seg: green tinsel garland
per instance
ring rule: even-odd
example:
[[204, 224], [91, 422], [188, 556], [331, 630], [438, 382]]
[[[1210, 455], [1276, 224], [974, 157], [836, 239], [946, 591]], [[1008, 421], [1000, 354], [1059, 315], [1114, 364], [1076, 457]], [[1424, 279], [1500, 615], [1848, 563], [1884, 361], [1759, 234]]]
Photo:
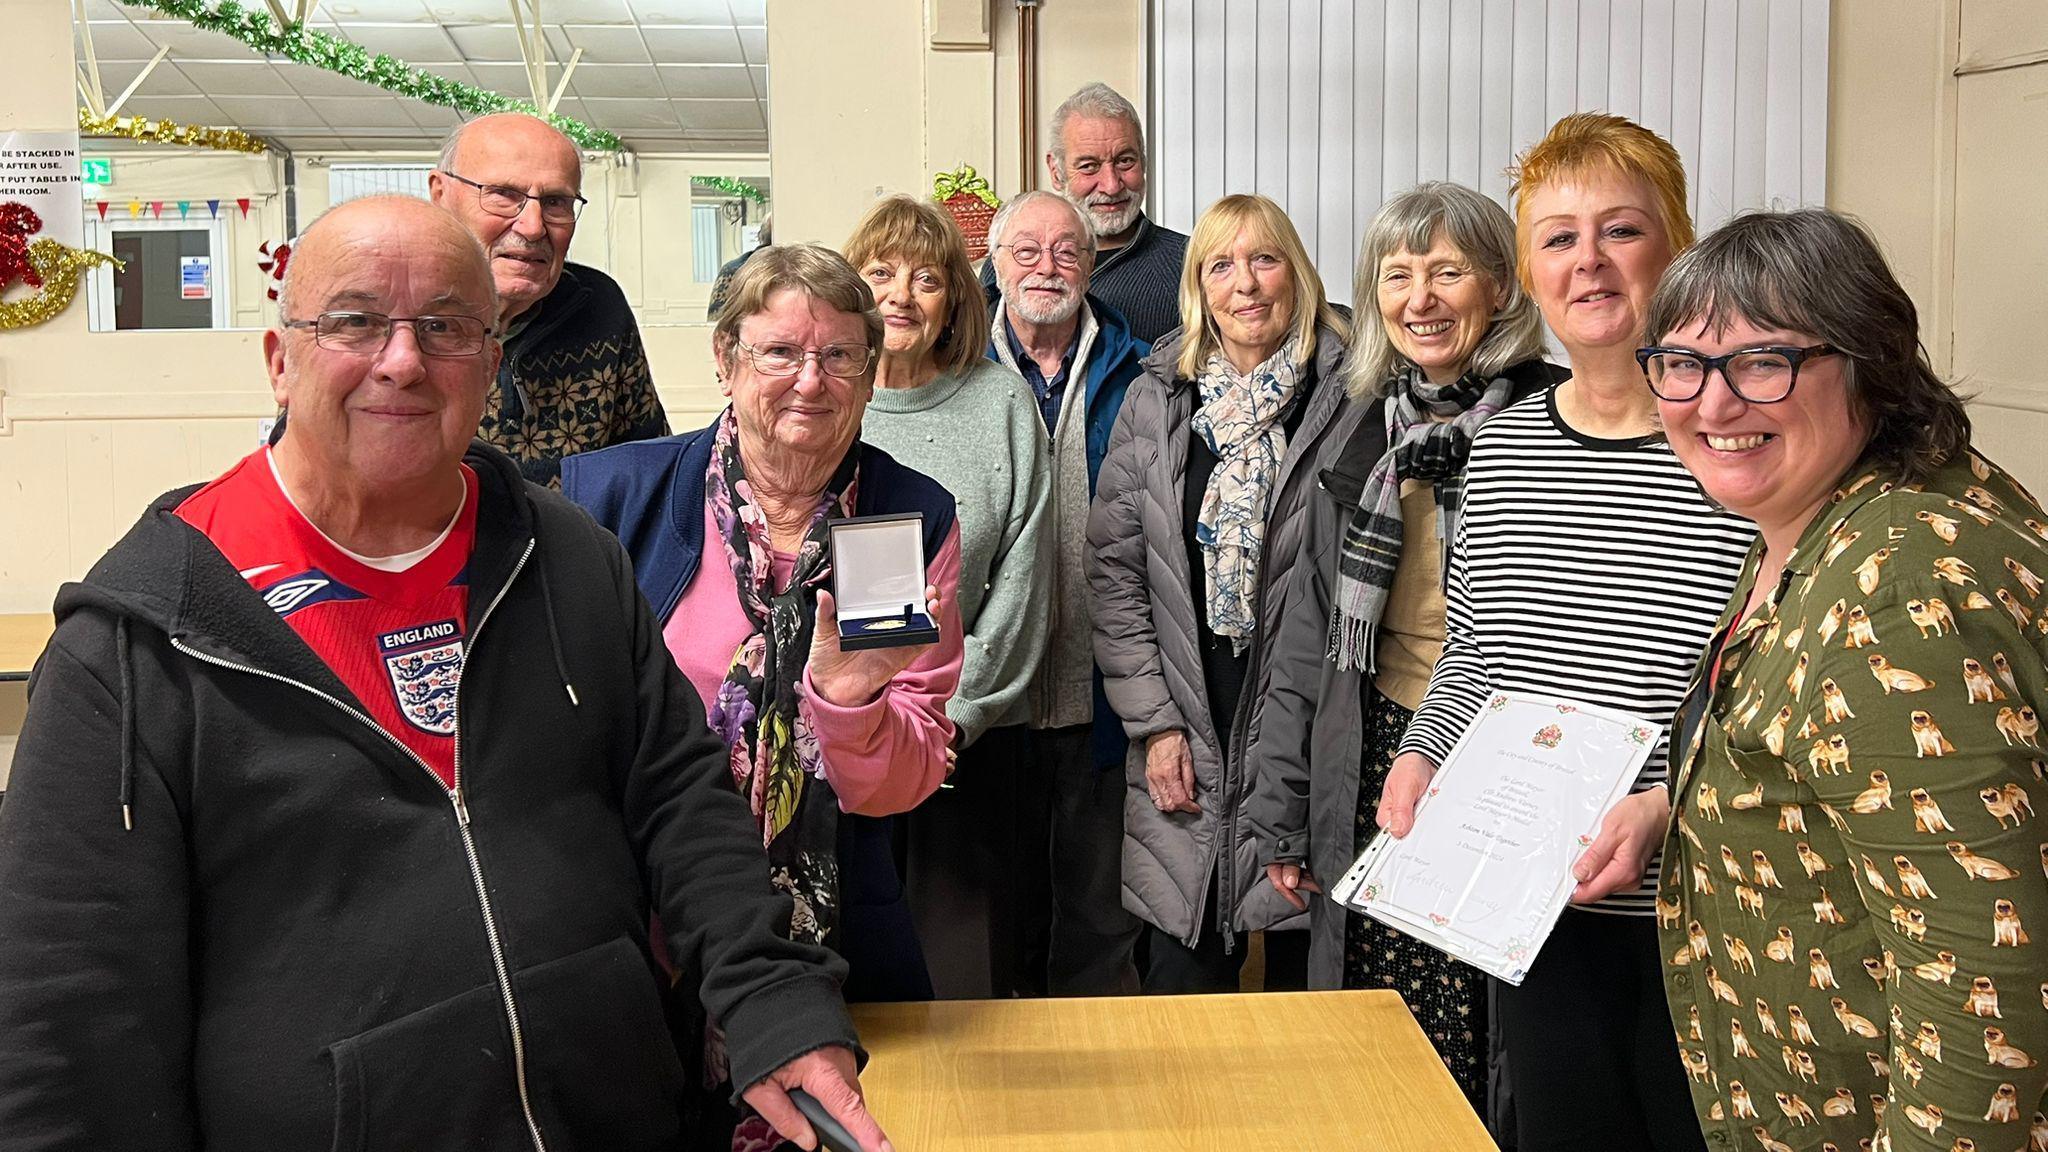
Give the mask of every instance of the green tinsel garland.
[[[369, 53], [359, 45], [297, 24], [279, 31], [266, 8], [247, 9], [232, 0], [210, 5], [204, 0], [124, 0], [134, 6], [147, 8], [184, 20], [201, 29], [223, 33], [256, 50], [347, 76], [397, 94], [448, 107], [472, 116], [516, 110], [540, 116], [532, 104], [414, 68], [389, 55]], [[566, 117], [546, 115], [547, 120], [581, 146], [596, 151], [620, 151], [624, 146], [616, 135]]]
[[696, 175], [692, 177], [692, 184], [704, 186], [760, 204], [764, 204], [768, 201], [766, 194], [752, 184], [732, 177]]

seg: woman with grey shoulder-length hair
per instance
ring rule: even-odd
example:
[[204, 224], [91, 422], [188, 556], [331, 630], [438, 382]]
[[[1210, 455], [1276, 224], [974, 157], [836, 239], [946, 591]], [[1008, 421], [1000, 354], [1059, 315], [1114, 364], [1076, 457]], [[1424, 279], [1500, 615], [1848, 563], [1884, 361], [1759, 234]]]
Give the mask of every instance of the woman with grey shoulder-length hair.
[[1473, 434], [1491, 414], [1552, 384], [1563, 373], [1543, 361], [1542, 317], [1515, 277], [1515, 225], [1498, 203], [1463, 185], [1432, 181], [1384, 204], [1367, 231], [1356, 266], [1354, 297], [1359, 315], [1344, 377], [1352, 399], [1318, 469], [1320, 480], [1296, 567], [1307, 576], [1281, 627], [1263, 723], [1249, 763], [1258, 785], [1248, 811], [1265, 869], [1245, 906], [1248, 927], [1297, 920], [1306, 909], [1311, 931], [1311, 986], [1397, 988], [1468, 1096], [1479, 1102], [1486, 1083], [1486, 982], [1483, 975], [1429, 947], [1310, 894], [1342, 873], [1374, 828], [1374, 808], [1401, 735], [1424, 693], [1445, 638], [1444, 553], [1455, 533], [1463, 471]]

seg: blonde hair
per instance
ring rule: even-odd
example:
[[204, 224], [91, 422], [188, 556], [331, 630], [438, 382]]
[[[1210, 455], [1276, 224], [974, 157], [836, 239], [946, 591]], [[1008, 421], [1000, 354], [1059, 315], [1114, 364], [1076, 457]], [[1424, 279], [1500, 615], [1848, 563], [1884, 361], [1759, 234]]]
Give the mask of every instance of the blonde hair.
[[1688, 206], [1687, 181], [1682, 160], [1674, 147], [1660, 135], [1623, 117], [1586, 111], [1559, 118], [1543, 139], [1524, 152], [1507, 172], [1515, 199], [1518, 277], [1525, 291], [1533, 291], [1529, 268], [1533, 226], [1527, 211], [1535, 191], [1553, 183], [1600, 172], [1644, 180], [1654, 194], [1664, 230], [1674, 255], [1690, 246], [1695, 236]]
[[941, 269], [949, 312], [931, 356], [941, 374], [969, 369], [984, 357], [990, 324], [987, 301], [967, 252], [964, 238], [951, 216], [935, 204], [903, 193], [879, 199], [860, 220], [844, 247], [845, 260], [857, 270], [877, 259], [892, 258]]
[[869, 349], [880, 349], [883, 339], [883, 322], [866, 282], [841, 255], [818, 244], [764, 246], [753, 253], [736, 272], [725, 301], [714, 321], [713, 349], [720, 366], [729, 373], [736, 367], [733, 357], [742, 321], [763, 311], [774, 293], [786, 289], [797, 291], [832, 309], [861, 318]]
[[1221, 345], [1221, 337], [1204, 294], [1202, 269], [1209, 259], [1232, 244], [1241, 232], [1252, 231], [1258, 239], [1276, 249], [1289, 267], [1294, 287], [1292, 335], [1296, 338], [1296, 365], [1309, 362], [1315, 354], [1318, 325], [1328, 327], [1342, 338], [1349, 334], [1345, 319], [1330, 306], [1319, 274], [1285, 212], [1271, 199], [1255, 194], [1233, 194], [1218, 200], [1202, 214], [1188, 243], [1179, 286], [1182, 341], [1174, 370], [1179, 377], [1192, 380]]

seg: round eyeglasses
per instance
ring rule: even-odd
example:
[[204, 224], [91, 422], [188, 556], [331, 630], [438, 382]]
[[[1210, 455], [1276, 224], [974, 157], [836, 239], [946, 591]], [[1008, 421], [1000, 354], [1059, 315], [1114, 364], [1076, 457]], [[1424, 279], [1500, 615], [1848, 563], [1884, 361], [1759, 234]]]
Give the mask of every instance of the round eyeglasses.
[[1742, 349], [1719, 356], [1708, 356], [1690, 349], [1654, 346], [1639, 348], [1635, 355], [1652, 392], [1663, 401], [1687, 402], [1702, 394], [1708, 376], [1719, 370], [1734, 395], [1749, 403], [1768, 404], [1785, 400], [1793, 391], [1801, 365], [1807, 360], [1842, 353], [1826, 343], [1806, 347], [1764, 346]]
[[735, 345], [747, 355], [756, 371], [768, 377], [785, 377], [798, 374], [807, 359], [815, 358], [824, 374], [837, 378], [851, 379], [863, 376], [875, 353], [867, 345], [847, 344], [834, 344], [815, 349], [806, 349], [796, 344], [776, 342], [755, 346], [736, 340]]

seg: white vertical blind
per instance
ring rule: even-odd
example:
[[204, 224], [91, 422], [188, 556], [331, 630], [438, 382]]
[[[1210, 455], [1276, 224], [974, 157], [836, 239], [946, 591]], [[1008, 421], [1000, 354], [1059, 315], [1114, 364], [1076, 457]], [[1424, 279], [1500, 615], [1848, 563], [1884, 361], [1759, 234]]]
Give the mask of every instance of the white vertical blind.
[[407, 195], [425, 199], [429, 197], [428, 177], [433, 168], [432, 164], [336, 164], [330, 168], [330, 204], [337, 204], [367, 195]]
[[1450, 179], [1473, 186], [1508, 205], [1506, 167], [1558, 118], [1573, 111], [1610, 111], [1637, 120], [1670, 139], [1686, 161], [1694, 222], [1702, 234], [1739, 210], [1825, 202], [1829, 0], [1152, 0], [1151, 193], [1157, 220], [1189, 230], [1203, 208], [1227, 192], [1262, 192], [1285, 206], [1323, 274], [1332, 298], [1347, 302], [1358, 237], [1383, 200], [1423, 180]]

